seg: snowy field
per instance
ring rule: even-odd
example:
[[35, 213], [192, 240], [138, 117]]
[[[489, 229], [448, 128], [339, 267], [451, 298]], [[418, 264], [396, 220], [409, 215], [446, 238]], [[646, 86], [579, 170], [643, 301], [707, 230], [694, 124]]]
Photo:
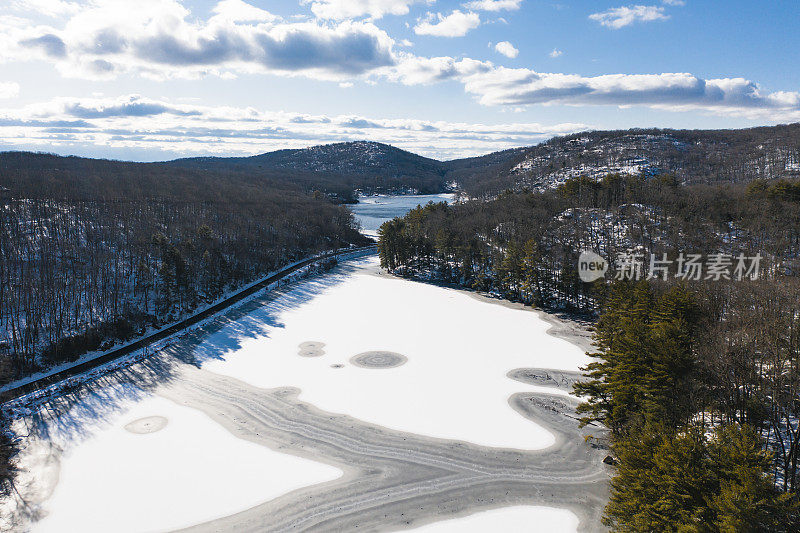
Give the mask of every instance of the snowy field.
[[[554, 441], [554, 435], [515, 412], [507, 401], [513, 393], [531, 391], [555, 392], [508, 379], [506, 374], [514, 368], [529, 367], [575, 370], [589, 360], [579, 348], [545, 333], [550, 326], [533, 313], [482, 301], [462, 292], [377, 274], [377, 257], [352, 261], [329, 275], [303, 282], [283, 296], [205, 339], [195, 352], [206, 370], [234, 377], [261, 388], [292, 386], [301, 389], [300, 399], [326, 410], [394, 429], [434, 437], [467, 441], [480, 445], [531, 450], [549, 447]], [[364, 368], [349, 362], [355, 355], [372, 351], [393, 352], [407, 358], [407, 363], [390, 368]], [[319, 346], [315, 356], [302, 355], [306, 342]]]
[[131, 532], [172, 530], [235, 513], [299, 488], [341, 477], [342, 471], [334, 467], [274, 451], [259, 445], [237, 438], [201, 412], [158, 397], [149, 397], [138, 401], [130, 401], [101, 422], [92, 420], [95, 409], [100, 408], [87, 401], [73, 408], [72, 417], [81, 423], [80, 431], [56, 431], [51, 442], [64, 449], [56, 488], [45, 505], [46, 517], [33, 525], [34, 532]]

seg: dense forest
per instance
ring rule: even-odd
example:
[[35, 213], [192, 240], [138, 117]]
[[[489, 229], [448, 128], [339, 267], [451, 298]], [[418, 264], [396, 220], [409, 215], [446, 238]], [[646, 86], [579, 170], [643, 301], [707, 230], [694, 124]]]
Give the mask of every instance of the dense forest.
[[214, 174], [149, 165], [119, 165], [80, 159], [80, 164], [56, 170], [46, 167], [0, 169], [0, 383], [5, 383], [57, 363], [73, 360], [87, 351], [106, 348], [113, 342], [130, 338], [171, 321], [233, 289], [309, 254], [366, 242], [358, 232], [351, 213], [322, 196], [309, 194], [293, 185], [256, 176]]
[[624, 252], [637, 249], [644, 256], [666, 254], [674, 260], [678, 255], [723, 252], [731, 256], [763, 254], [762, 270], [765, 276], [800, 273], [800, 188], [795, 181], [757, 181], [747, 184], [681, 186], [671, 175], [648, 179], [638, 176], [605, 175], [602, 179], [572, 178], [558, 188], [540, 193], [504, 193], [492, 201], [455, 204], [432, 204], [415, 210], [383, 225], [379, 247], [383, 264], [388, 269], [402, 273], [434, 275], [438, 278], [547, 308], [595, 314], [604, 285], [581, 283], [576, 267], [581, 250], [591, 249], [613, 262]]
[[[562, 310], [596, 319], [596, 362], [587, 367], [588, 380], [575, 388], [586, 401], [580, 408], [584, 423], [602, 423], [611, 429], [612, 447], [618, 462], [605, 524], [619, 531], [795, 531], [800, 527], [797, 495], [800, 489], [800, 241], [800, 181], [758, 180], [745, 184], [682, 186], [674, 176], [612, 176], [570, 178], [552, 191], [505, 193], [490, 201], [472, 201], [454, 205], [430, 204], [381, 226], [379, 248], [382, 266], [398, 274], [465, 286], [553, 310]], [[580, 281], [578, 255], [585, 249], [594, 250], [611, 263], [607, 276], [590, 283]], [[699, 276], [687, 275], [687, 256], [701, 256]], [[737, 270], [740, 258], [760, 258], [757, 270]], [[620, 257], [640, 257], [636, 277]]]
[[798, 395], [800, 391], [800, 318], [798, 314], [800, 286], [794, 278], [770, 283], [696, 287], [688, 283], [641, 282], [616, 282], [603, 305], [595, 336], [597, 361], [588, 366], [589, 381], [575, 385], [576, 393], [588, 399], [579, 408], [583, 423], [600, 422], [610, 428], [618, 463], [604, 522], [616, 531], [737, 531], [790, 532], [800, 529], [800, 508], [798, 500]]

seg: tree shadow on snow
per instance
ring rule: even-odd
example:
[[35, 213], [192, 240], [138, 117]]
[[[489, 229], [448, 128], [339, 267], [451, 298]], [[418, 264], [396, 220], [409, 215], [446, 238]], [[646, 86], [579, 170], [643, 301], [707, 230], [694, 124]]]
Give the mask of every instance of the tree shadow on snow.
[[225, 311], [198, 327], [174, 339], [169, 345], [138, 362], [120, 368], [76, 387], [36, 406], [23, 420], [29, 434], [65, 446], [75, 444], [107, 426], [122, 409], [153, 395], [156, 388], [176, 381], [180, 365], [202, 366], [203, 362], [211, 360], [222, 360], [239, 350], [246, 339], [269, 338], [271, 329], [284, 327], [281, 317], [286, 313], [311, 302], [330, 288], [342, 283], [364, 265], [365, 259], [357, 259], [338, 265], [330, 271], [291, 283], [284, 287], [260, 294]]

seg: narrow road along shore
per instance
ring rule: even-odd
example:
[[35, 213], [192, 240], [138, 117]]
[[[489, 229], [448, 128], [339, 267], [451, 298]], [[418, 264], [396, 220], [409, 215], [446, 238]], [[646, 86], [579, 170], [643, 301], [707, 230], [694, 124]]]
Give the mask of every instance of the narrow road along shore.
[[312, 257], [290, 265], [243, 289], [215, 304], [174, 324], [133, 342], [90, 359], [48, 374], [34, 380], [11, 387], [0, 391], [0, 404], [4, 404], [41, 390], [70, 378], [75, 377], [133, 353], [172, 336], [207, 319], [265, 288], [314, 263], [352, 253], [376, 251], [375, 244], [369, 246], [339, 250]]

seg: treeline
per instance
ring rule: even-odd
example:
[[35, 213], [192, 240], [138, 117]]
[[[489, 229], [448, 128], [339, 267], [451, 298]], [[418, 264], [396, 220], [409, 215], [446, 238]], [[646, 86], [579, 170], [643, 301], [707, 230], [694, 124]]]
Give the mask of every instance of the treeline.
[[[610, 175], [598, 180], [575, 177], [551, 192], [505, 194], [491, 201], [451, 205], [431, 204], [385, 224], [380, 231], [379, 250], [383, 267], [403, 275], [433, 278], [543, 307], [599, 316], [596, 329], [597, 361], [587, 369], [592, 379], [576, 388], [588, 400], [581, 408], [585, 422], [601, 422], [611, 429], [613, 447], [619, 463], [606, 516], [607, 525], [622, 531], [797, 531], [800, 445], [800, 204], [796, 181], [757, 181], [748, 185], [682, 186], [668, 176], [651, 179]], [[720, 279], [677, 279], [679, 264], [671, 261], [665, 274], [646, 280], [650, 253], [659, 258], [690, 254], [762, 257], [758, 274], [737, 282], [732, 266]], [[611, 261], [609, 274], [587, 284], [578, 277], [578, 254], [588, 248]], [[642, 256], [641, 280], [611, 280], [623, 271], [613, 260], [632, 251]]]
[[141, 172], [135, 168], [101, 164], [96, 168], [83, 162], [83, 167], [0, 170], [0, 383], [5, 383], [56, 363], [75, 359], [87, 351], [107, 348], [116, 341], [126, 340], [171, 321], [230, 290], [309, 254], [366, 242], [357, 231], [350, 211], [307, 193], [291, 185], [256, 177], [210, 174], [152, 166]]
[[[384, 268], [410, 275], [432, 275], [439, 279], [543, 307], [595, 315], [605, 284], [586, 284], [581, 281], [576, 267], [581, 250], [592, 249], [612, 263], [629, 250], [640, 251], [646, 264], [650, 253], [675, 259], [681, 253], [765, 256], [761, 266], [762, 276], [795, 275], [800, 271], [800, 207], [796, 197], [797, 183], [781, 181], [719, 186], [704, 185], [682, 186], [671, 176], [648, 179], [630, 176], [608, 175], [601, 179], [573, 178], [554, 190], [538, 193], [506, 193], [491, 201], [456, 204], [432, 204], [413, 210], [407, 216], [387, 222], [381, 229], [379, 248]], [[672, 264], [671, 271], [674, 275], [678, 265]]]

